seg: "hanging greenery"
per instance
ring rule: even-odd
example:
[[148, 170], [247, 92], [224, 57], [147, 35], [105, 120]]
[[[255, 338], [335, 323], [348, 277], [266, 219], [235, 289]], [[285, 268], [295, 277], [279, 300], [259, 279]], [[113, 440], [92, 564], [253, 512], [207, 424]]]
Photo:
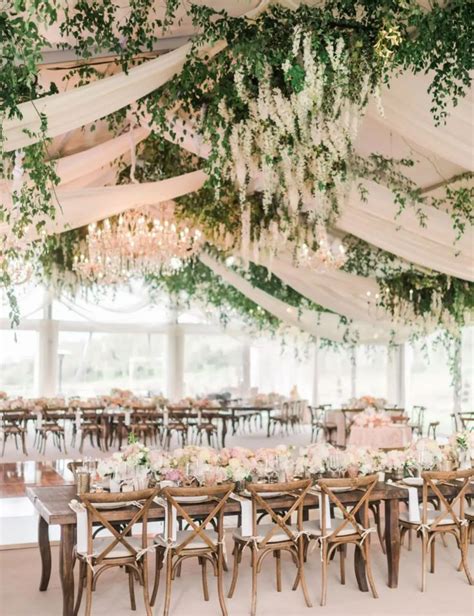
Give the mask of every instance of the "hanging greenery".
[[[390, 187], [401, 209], [413, 205], [423, 225], [426, 204], [449, 211], [459, 237], [473, 221], [474, 189], [448, 185], [442, 198], [430, 199], [402, 173], [413, 161], [387, 159], [375, 153], [365, 159], [355, 154], [353, 144], [370, 94], [379, 101], [379, 88], [401, 70], [431, 73], [432, 116], [442, 123], [450, 105], [464, 95], [471, 84], [472, 48], [470, 5], [463, 0], [433, 1], [427, 11], [413, 0], [328, 0], [321, 4], [291, 10], [275, 3], [254, 20], [235, 18], [202, 5], [186, 4], [185, 9], [198, 32], [182, 72], [162, 87], [137, 102], [132, 115], [140, 118], [147, 110], [154, 122], [154, 132], [137, 150], [136, 180], [149, 182], [203, 167], [210, 177], [202, 191], [178, 199], [177, 213], [195, 220], [224, 254], [240, 245], [247, 260], [254, 244], [276, 250], [287, 242], [318, 248], [312, 228], [321, 221], [332, 222], [339, 212], [340, 201], [351, 184], [365, 177]], [[65, 49], [73, 50], [81, 60], [71, 71], [80, 86], [101, 77], [89, 60], [99, 53], [113, 54], [116, 67], [125, 71], [144, 61], [184, 5], [176, 0], [168, 1], [166, 13], [158, 19], [153, 0], [129, 0], [129, 16], [124, 20], [123, 6], [113, 0], [79, 0], [59, 12], [57, 0], [15, 0], [0, 12], [2, 51], [0, 63], [0, 118], [21, 116], [19, 104], [55, 91], [54, 84], [43, 86], [37, 76], [43, 50], [49, 46], [43, 31], [59, 23]], [[11, 229], [0, 250], [0, 284], [7, 288], [15, 316], [14, 266], [20, 254], [51, 278], [65, 277], [74, 286], [70, 262], [86, 230], [67, 232], [60, 238], [44, 238], [32, 244], [26, 238], [33, 225], [38, 233], [55, 213], [54, 192], [58, 179], [47, 151], [47, 119], [41, 116], [39, 141], [20, 152], [1, 153], [2, 176], [12, 182], [13, 208], [0, 206], [0, 222], [6, 221]], [[458, 325], [472, 306], [471, 285], [429, 272], [420, 273], [389, 254], [344, 237], [349, 253], [344, 270], [377, 277], [390, 291], [383, 304], [393, 315], [400, 314], [400, 305], [415, 296], [413, 314], [425, 315], [445, 297], [448, 312]], [[162, 139], [164, 131], [170, 131], [169, 116], [178, 110], [211, 147], [209, 159], [201, 160]], [[112, 131], [124, 130], [130, 109], [124, 108], [107, 118]], [[202, 49], [221, 39], [227, 47], [209, 61]], [[130, 169], [124, 168], [118, 181], [130, 182]]]

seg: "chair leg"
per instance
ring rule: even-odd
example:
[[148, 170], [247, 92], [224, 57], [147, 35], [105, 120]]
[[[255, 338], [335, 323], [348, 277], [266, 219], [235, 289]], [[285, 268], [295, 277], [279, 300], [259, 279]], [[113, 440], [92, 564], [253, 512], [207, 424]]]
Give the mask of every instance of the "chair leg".
[[345, 564], [346, 546], [342, 544], [339, 548], [340, 556], [340, 572], [341, 584], [345, 586]]
[[434, 535], [431, 542], [430, 553], [430, 573], [434, 573], [435, 571], [435, 537]]
[[304, 561], [305, 541], [304, 537], [300, 536], [298, 540], [298, 551], [297, 558], [298, 566], [298, 577], [301, 582], [303, 592], [305, 600], [307, 607], [312, 607], [312, 603], [310, 599], [306, 582], [304, 570]]
[[144, 558], [142, 565], [142, 571], [143, 591], [143, 595], [145, 608], [147, 616], [152, 616], [152, 612], [150, 604], [149, 596], [148, 579], [148, 565], [147, 558]]
[[90, 567], [87, 567], [86, 572], [87, 578], [86, 595], [86, 599], [85, 616], [91, 616], [92, 598], [93, 575]]
[[161, 570], [163, 563], [163, 559], [164, 551], [160, 549], [156, 549], [155, 570], [155, 576], [151, 599], [149, 605], [154, 606], [158, 590]]
[[228, 592], [228, 598], [232, 598], [236, 585], [238, 577], [239, 568], [240, 552], [240, 548], [237, 543], [234, 543], [233, 556], [234, 557], [233, 562], [233, 573], [232, 578], [231, 585]]
[[130, 600], [131, 608], [132, 611], [136, 611], [136, 604], [134, 588], [134, 573], [132, 568], [131, 567], [127, 567], [128, 571], [129, 587]]
[[84, 583], [86, 575], [86, 566], [87, 568], [86, 562], [80, 561], [79, 569], [78, 584], [78, 592], [74, 609], [74, 616], [77, 616], [81, 605], [84, 587]]
[[474, 584], [472, 576], [468, 565], [467, 556], [468, 549], [467, 532], [465, 527], [462, 527], [461, 530], [460, 544], [461, 550], [461, 555], [463, 567], [467, 577], [470, 585]]
[[322, 584], [321, 601], [320, 603], [322, 607], [326, 604], [327, 586], [327, 569], [328, 565], [327, 552], [327, 545], [325, 540], [322, 540], [321, 553], [322, 563], [322, 569], [321, 582]]
[[426, 587], [426, 567], [427, 545], [427, 540], [426, 533], [422, 531], [422, 581], [421, 588], [422, 592], [424, 592]]
[[281, 592], [281, 552], [280, 550], [276, 550], [275, 552], [274, 550], [274, 554], [276, 565], [276, 584], [277, 592]]
[[218, 595], [222, 616], [227, 616], [227, 610], [225, 600], [223, 585], [223, 566], [224, 560], [223, 549], [221, 545], [218, 546], [217, 565], [217, 575]]
[[171, 595], [172, 573], [172, 556], [171, 552], [168, 552], [166, 560], [166, 579], [165, 598], [165, 602], [163, 615], [168, 616], [169, 614], [170, 603]]
[[378, 598], [378, 595], [373, 577], [371, 563], [370, 542], [370, 538], [366, 538], [364, 547], [361, 549], [365, 550], [366, 572], [368, 581], [374, 598]]
[[209, 601], [209, 595], [207, 579], [207, 559], [205, 558], [200, 558], [201, 569], [202, 577], [203, 595], [205, 601]]
[[257, 550], [253, 547], [251, 548], [252, 570], [252, 589], [251, 612], [251, 616], [256, 616], [257, 594]]

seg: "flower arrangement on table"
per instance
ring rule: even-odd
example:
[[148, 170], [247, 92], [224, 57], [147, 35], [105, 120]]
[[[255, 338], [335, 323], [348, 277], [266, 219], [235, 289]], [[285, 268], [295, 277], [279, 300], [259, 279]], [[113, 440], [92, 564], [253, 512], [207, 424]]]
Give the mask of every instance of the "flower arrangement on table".
[[406, 457], [405, 468], [412, 474], [427, 470], [439, 469], [443, 466], [443, 462], [447, 459], [447, 454], [442, 450], [440, 446], [435, 440], [428, 438], [421, 438], [410, 445], [406, 451]]
[[366, 395], [359, 398], [351, 398], [347, 404], [347, 408], [360, 409], [367, 409], [372, 408], [380, 410], [386, 406], [387, 402], [384, 398], [379, 398], [371, 396]]
[[243, 485], [247, 481], [285, 481], [295, 477], [311, 477], [315, 480], [323, 476], [350, 476], [365, 475], [383, 471], [391, 478], [399, 479], [406, 475], [412, 475], [417, 471], [441, 468], [449, 454], [449, 448], [441, 449], [437, 442], [431, 439], [421, 439], [405, 450], [385, 452], [381, 450], [354, 446], [341, 451], [328, 443], [319, 443], [296, 449], [291, 446], [282, 445], [272, 448], [261, 448], [255, 451], [241, 447], [224, 448], [220, 452], [210, 447], [187, 446], [168, 452], [158, 449], [151, 449], [138, 442], [131, 442], [122, 450], [99, 462], [97, 468], [98, 475], [112, 483], [126, 485], [144, 481], [157, 483], [164, 480], [186, 485], [197, 483], [201, 485], [214, 485], [230, 481]]
[[383, 411], [378, 411], [374, 410], [374, 407], [369, 407], [368, 409], [359, 414], [357, 414], [353, 421], [353, 426], [358, 427], [369, 428], [373, 428], [386, 427], [392, 424], [391, 418], [388, 414]]
[[449, 452], [452, 465], [461, 468], [469, 468], [471, 465], [471, 461], [474, 456], [474, 431], [464, 430], [451, 435], [447, 449]]

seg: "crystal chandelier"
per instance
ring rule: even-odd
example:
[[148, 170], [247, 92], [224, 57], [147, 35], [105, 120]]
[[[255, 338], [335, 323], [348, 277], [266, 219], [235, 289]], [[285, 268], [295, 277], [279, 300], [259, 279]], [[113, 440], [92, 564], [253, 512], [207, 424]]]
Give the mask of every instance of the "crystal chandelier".
[[126, 282], [133, 278], [143, 277], [149, 274], [164, 273], [179, 269], [185, 261], [199, 252], [204, 243], [204, 236], [199, 229], [191, 229], [187, 221], [179, 221], [175, 218], [173, 204], [162, 204], [158, 214], [152, 217], [149, 213], [131, 210], [118, 217], [107, 219], [101, 223], [89, 225], [85, 250], [79, 256], [75, 255], [73, 268], [80, 278], [86, 281], [104, 284], [116, 284]]
[[299, 248], [296, 256], [296, 260], [298, 265], [321, 271], [324, 270], [332, 270], [339, 269], [347, 262], [347, 257], [343, 243], [336, 240], [330, 243], [327, 232], [323, 225], [316, 225], [315, 238], [318, 248], [314, 251], [304, 242]]

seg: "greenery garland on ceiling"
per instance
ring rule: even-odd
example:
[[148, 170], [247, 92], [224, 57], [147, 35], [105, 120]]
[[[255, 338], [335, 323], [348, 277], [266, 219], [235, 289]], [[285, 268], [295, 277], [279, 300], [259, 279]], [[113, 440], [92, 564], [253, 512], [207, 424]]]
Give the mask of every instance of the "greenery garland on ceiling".
[[[178, 211], [204, 225], [211, 239], [231, 238], [223, 247], [234, 248], [244, 234], [246, 242], [265, 241], [274, 223], [285, 238], [298, 242], [311, 240], [311, 217], [299, 211], [306, 192], [324, 202], [318, 214], [330, 220], [338, 212], [338, 194], [347, 178], [365, 177], [389, 185], [402, 208], [414, 203], [422, 225], [424, 204], [449, 209], [459, 236], [472, 221], [474, 189], [446, 187], [445, 199], [427, 200], [400, 170], [412, 161], [396, 161], [375, 155], [363, 160], [354, 154], [352, 145], [357, 117], [351, 117], [350, 105], [363, 112], [370, 91], [377, 97], [379, 87], [399, 69], [434, 72], [431, 90], [435, 120], [443, 122], [448, 102], [463, 97], [470, 83], [469, 71], [472, 67], [472, 43], [469, 29], [471, 8], [462, 0], [435, 1], [427, 12], [414, 1], [374, 0], [327, 0], [322, 7], [301, 6], [296, 12], [274, 5], [257, 20], [245, 20], [190, 3], [187, 7], [195, 25], [205, 32], [195, 38], [193, 49], [180, 75], [139, 102], [138, 115], [146, 108], [152, 113], [156, 127], [166, 128], [166, 113], [178, 103], [212, 144], [211, 157], [203, 162], [176, 147], [169, 147], [156, 132], [138, 149], [139, 163], [135, 176], [141, 181], [164, 178], [202, 166], [211, 174], [205, 189], [178, 200]], [[87, 62], [70, 73], [79, 73], [81, 85], [100, 76], [87, 61], [96, 54], [106, 51], [116, 54], [116, 62], [124, 72], [143, 60], [143, 51], [151, 51], [161, 35], [160, 28], [172, 23], [180, 1], [168, 1], [165, 22], [151, 19], [153, 0], [130, 0], [131, 19], [124, 21], [119, 14], [120, 7], [111, 0], [79, 1], [60, 14], [62, 35], [74, 38], [75, 45], [63, 44]], [[0, 67], [2, 113], [7, 117], [19, 116], [18, 104], [54, 91], [54, 85], [44, 90], [36, 76], [42, 51], [47, 45], [40, 26], [58, 23], [57, 0], [16, 0], [0, 16], [7, 43]], [[295, 146], [304, 142], [304, 131], [313, 128], [324, 134], [311, 165], [305, 160], [307, 175], [296, 187], [291, 208], [284, 199], [268, 190], [248, 196], [243, 191], [250, 178], [249, 140], [255, 128], [253, 109], [265, 114], [265, 106], [275, 104], [275, 88], [279, 89], [283, 101], [293, 101], [298, 112], [293, 127], [274, 126], [266, 115], [269, 132], [252, 138], [252, 148], [261, 148], [265, 136], [283, 138], [287, 159], [294, 155]], [[8, 210], [0, 210], [0, 218], [12, 224], [12, 237], [20, 240], [33, 222], [40, 231], [46, 219], [54, 216], [53, 195], [57, 179], [53, 162], [47, 160], [46, 119], [42, 118], [41, 140], [20, 153], [2, 154], [3, 177], [14, 179], [21, 173], [26, 180], [14, 196], [16, 217], [13, 221]], [[446, 309], [460, 325], [467, 309], [472, 309], [472, 285], [430, 272], [416, 272], [381, 251], [376, 251], [380, 282], [391, 291], [380, 299], [392, 314], [400, 313], [400, 303], [413, 301], [415, 315], [428, 315], [435, 296], [446, 301]], [[0, 282], [11, 290], [8, 262], [18, 256], [18, 243], [12, 242], [0, 255]], [[39, 251], [45, 269], [51, 243], [63, 241], [49, 238], [43, 251], [42, 240], [26, 248], [25, 256], [34, 263]], [[220, 39], [227, 40], [228, 47], [209, 62], [199, 54], [202, 46]], [[292, 189], [280, 151], [260, 151], [280, 168], [283, 191]], [[355, 252], [349, 252], [348, 271], [372, 275], [367, 259], [356, 262]], [[126, 108], [107, 118], [114, 131], [124, 130]], [[224, 158], [236, 162], [235, 175], [240, 174], [240, 189], [234, 185], [232, 174], [225, 176]], [[247, 211], [247, 229], [243, 228], [241, 211]], [[125, 169], [120, 181], [131, 181]], [[331, 122], [339, 127], [331, 134]], [[382, 253], [385, 265], [380, 275]]]

